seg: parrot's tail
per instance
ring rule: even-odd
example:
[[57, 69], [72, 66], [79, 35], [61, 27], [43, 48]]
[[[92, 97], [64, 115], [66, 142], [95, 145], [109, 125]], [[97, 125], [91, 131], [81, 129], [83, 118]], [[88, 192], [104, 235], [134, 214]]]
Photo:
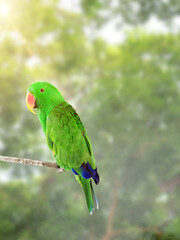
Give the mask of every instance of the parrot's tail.
[[90, 215], [92, 215], [94, 208], [94, 204], [95, 202], [96, 206], [98, 210], [99, 208], [98, 202], [96, 196], [94, 192], [94, 190], [92, 186], [92, 183], [90, 179], [85, 179], [82, 177], [80, 177], [82, 185], [84, 191], [87, 204], [88, 209], [90, 213]]

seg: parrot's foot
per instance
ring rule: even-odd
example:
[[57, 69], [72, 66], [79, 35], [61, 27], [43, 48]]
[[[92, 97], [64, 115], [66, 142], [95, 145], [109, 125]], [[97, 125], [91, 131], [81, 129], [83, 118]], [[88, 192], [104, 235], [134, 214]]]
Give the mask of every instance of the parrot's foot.
[[64, 169], [59, 167], [58, 165], [57, 167], [58, 167], [57, 169], [57, 173], [61, 173], [65, 171]]

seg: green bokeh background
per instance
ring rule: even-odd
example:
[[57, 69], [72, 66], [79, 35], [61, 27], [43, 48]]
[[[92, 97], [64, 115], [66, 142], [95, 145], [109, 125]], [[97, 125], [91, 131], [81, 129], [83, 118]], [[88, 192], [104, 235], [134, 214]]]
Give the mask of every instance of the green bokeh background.
[[[51, 239], [92, 240], [176, 240], [180, 239], [180, 79], [180, 2], [176, 0], [130, 0], [122, 1], [93, 0], [69, 1], [71, 7], [65, 10], [61, 1], [51, 0], [0, 0], [0, 155], [53, 161], [52, 155], [48, 148], [37, 117], [29, 112], [25, 103], [26, 90], [29, 85], [37, 81], [47, 81], [58, 87], [65, 99], [75, 107], [87, 130], [92, 143], [101, 179], [100, 185], [94, 187], [101, 208], [89, 217], [82, 190], [71, 172], [58, 174], [54, 170], [0, 162], [0, 240], [47, 240]], [[121, 35], [124, 28], [124, 41], [112, 45], [96, 33], [116, 18], [116, 36]], [[145, 24], [153, 17], [163, 25], [166, 31], [148, 30]], [[9, 9], [9, 14], [3, 11], [5, 4]], [[78, 4], [78, 10], [73, 7]]]

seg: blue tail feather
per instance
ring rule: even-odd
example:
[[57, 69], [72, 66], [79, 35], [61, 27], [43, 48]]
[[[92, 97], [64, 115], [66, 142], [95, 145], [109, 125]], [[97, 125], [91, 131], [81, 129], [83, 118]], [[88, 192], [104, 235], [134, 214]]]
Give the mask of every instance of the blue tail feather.
[[95, 169], [94, 170], [88, 162], [86, 164], [84, 163], [78, 168], [73, 169], [72, 167], [72, 169], [73, 173], [77, 175], [81, 175], [82, 177], [86, 179], [90, 179], [92, 177], [97, 185], [99, 182], [99, 175], [97, 171], [97, 168]]
[[72, 167], [72, 170], [75, 175], [80, 175], [75, 171]]
[[99, 182], [99, 175], [97, 171], [97, 168], [95, 169], [94, 170], [88, 162], [85, 164], [88, 166], [88, 170], [91, 172], [92, 176], [92, 177], [97, 185]]

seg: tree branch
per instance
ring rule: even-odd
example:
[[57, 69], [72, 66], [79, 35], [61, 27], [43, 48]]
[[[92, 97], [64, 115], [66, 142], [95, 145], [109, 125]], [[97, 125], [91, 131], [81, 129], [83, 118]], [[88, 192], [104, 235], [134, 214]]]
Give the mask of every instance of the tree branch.
[[0, 161], [2, 161], [12, 163], [17, 163], [36, 166], [42, 167], [46, 167], [53, 168], [57, 169], [57, 172], [64, 172], [65, 170], [61, 168], [54, 162], [50, 162], [44, 161], [34, 160], [21, 158], [17, 158], [4, 156], [0, 156]]

